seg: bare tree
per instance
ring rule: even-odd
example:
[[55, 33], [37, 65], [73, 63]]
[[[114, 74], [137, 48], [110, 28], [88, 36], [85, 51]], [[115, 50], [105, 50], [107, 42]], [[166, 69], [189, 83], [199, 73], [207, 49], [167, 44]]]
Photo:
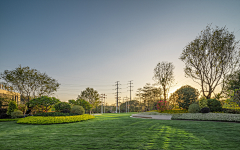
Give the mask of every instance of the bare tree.
[[212, 29], [208, 25], [205, 30], [201, 31], [200, 35], [196, 39], [191, 42], [184, 48], [180, 58], [185, 64], [185, 68], [184, 69], [186, 77], [192, 78], [194, 82], [198, 83], [201, 87], [202, 93], [207, 99], [211, 98], [212, 93], [214, 92], [215, 88], [223, 82], [226, 75], [234, 71], [238, 67], [239, 63], [239, 52], [238, 45], [239, 41], [236, 41], [233, 33], [229, 33], [225, 27], [221, 28], [216, 27], [216, 29]]
[[173, 63], [169, 62], [170, 63], [166, 62], [160, 62], [162, 63], [158, 63], [154, 70], [154, 75], [153, 80], [155, 80], [160, 86], [163, 91], [164, 100], [166, 101], [167, 97], [167, 93], [168, 93], [170, 88], [171, 88], [174, 81], [173, 70], [174, 68]]

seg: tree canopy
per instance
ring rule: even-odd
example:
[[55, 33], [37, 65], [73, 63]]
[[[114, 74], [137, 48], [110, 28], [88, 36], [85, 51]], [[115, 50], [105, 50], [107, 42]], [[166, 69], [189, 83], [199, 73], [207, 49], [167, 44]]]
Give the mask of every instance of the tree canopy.
[[239, 52], [238, 45], [239, 41], [236, 41], [235, 37], [233, 33], [229, 33], [225, 27], [221, 28], [217, 27], [214, 29], [209, 26], [207, 26], [205, 30], [201, 31], [200, 35], [196, 39], [191, 42], [184, 48], [180, 58], [185, 64], [184, 72], [186, 77], [190, 77], [194, 81], [200, 85], [203, 95], [208, 99], [210, 99], [212, 94], [213, 94], [215, 89], [218, 85], [222, 84], [223, 80], [226, 76], [226, 75], [230, 73], [239, 66]]
[[10, 87], [9, 90], [13, 92], [17, 92], [20, 93], [22, 98], [28, 101], [32, 98], [39, 97], [45, 95], [49, 96], [50, 95], [54, 93], [58, 89], [60, 84], [54, 79], [50, 77], [45, 73], [42, 73], [35, 69], [31, 69], [30, 67], [21, 67], [21, 65], [14, 70], [10, 71], [6, 70], [2, 73], [1, 74], [1, 79], [5, 80], [5, 83], [2, 84], [6, 87]]
[[[99, 91], [97, 91], [92, 88], [88, 88], [90, 87], [86, 88], [83, 92], [82, 90], [81, 93], [77, 98], [78, 99], [83, 99], [90, 103], [92, 106], [92, 107], [96, 107], [100, 102], [100, 96], [98, 92]], [[90, 111], [91, 113], [91, 110]]]
[[188, 85], [184, 85], [186, 86], [183, 86], [177, 90], [175, 92], [176, 95], [174, 96], [176, 96], [179, 107], [186, 109], [188, 109], [190, 104], [191, 104], [197, 100], [199, 95], [199, 94], [198, 90]]

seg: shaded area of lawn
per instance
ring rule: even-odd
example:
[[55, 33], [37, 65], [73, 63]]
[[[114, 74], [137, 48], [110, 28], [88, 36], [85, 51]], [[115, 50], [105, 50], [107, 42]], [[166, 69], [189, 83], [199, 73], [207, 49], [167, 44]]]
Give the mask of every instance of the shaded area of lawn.
[[1, 149], [235, 149], [240, 147], [240, 123], [214, 122], [187, 121], [177, 120], [159, 120], [135, 118], [128, 117], [133, 113], [129, 113], [127, 114], [107, 114], [96, 116], [96, 119], [81, 122], [65, 124], [43, 125], [32, 125], [16, 124], [16, 122], [0, 122], [0, 145]]

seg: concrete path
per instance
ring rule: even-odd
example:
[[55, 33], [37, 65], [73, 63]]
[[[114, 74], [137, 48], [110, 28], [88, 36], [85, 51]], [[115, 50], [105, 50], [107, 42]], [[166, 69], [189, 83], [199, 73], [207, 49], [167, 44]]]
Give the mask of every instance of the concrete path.
[[129, 117], [136, 118], [152, 119], [167, 120], [171, 120], [172, 116], [173, 115], [146, 115], [132, 114], [133, 115]]

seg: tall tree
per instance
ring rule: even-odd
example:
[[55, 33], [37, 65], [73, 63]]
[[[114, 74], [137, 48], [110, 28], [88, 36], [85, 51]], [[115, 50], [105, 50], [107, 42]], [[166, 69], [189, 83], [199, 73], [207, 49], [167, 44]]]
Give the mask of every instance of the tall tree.
[[154, 75], [153, 80], [155, 80], [160, 86], [163, 91], [164, 100], [166, 101], [167, 97], [167, 93], [168, 93], [170, 88], [171, 88], [174, 81], [173, 71], [174, 67], [173, 63], [169, 62], [160, 62], [162, 63], [158, 63], [154, 70]]
[[14, 70], [10, 71], [6, 70], [2, 73], [1, 74], [1, 79], [5, 80], [5, 83], [3, 83], [5, 87], [11, 87], [9, 90], [12, 92], [17, 92], [21, 94], [21, 97], [29, 102], [30, 98], [40, 97], [41, 96], [46, 95], [48, 96], [54, 93], [58, 89], [60, 84], [54, 79], [50, 77], [45, 73], [42, 73], [35, 69], [31, 69], [27, 66], [28, 67], [21, 67], [21, 65]]
[[229, 33], [225, 27], [222, 28], [216, 27], [216, 29], [211, 28], [208, 25], [205, 30], [201, 31], [200, 35], [196, 39], [191, 42], [184, 48], [180, 58], [185, 64], [184, 72], [185, 70], [185, 76], [191, 78], [197, 83], [201, 86], [202, 94], [208, 99], [210, 99], [213, 92], [218, 85], [222, 84], [223, 80], [226, 76], [237, 68], [239, 64], [239, 52], [238, 45], [239, 41], [236, 41], [233, 33]]
[[77, 98], [78, 99], [83, 99], [89, 102], [92, 106], [92, 108], [90, 108], [90, 115], [93, 107], [94, 109], [100, 102], [100, 96], [98, 92], [99, 91], [97, 91], [92, 88], [88, 88], [90, 87], [86, 88], [83, 92], [82, 90], [81, 93]]

